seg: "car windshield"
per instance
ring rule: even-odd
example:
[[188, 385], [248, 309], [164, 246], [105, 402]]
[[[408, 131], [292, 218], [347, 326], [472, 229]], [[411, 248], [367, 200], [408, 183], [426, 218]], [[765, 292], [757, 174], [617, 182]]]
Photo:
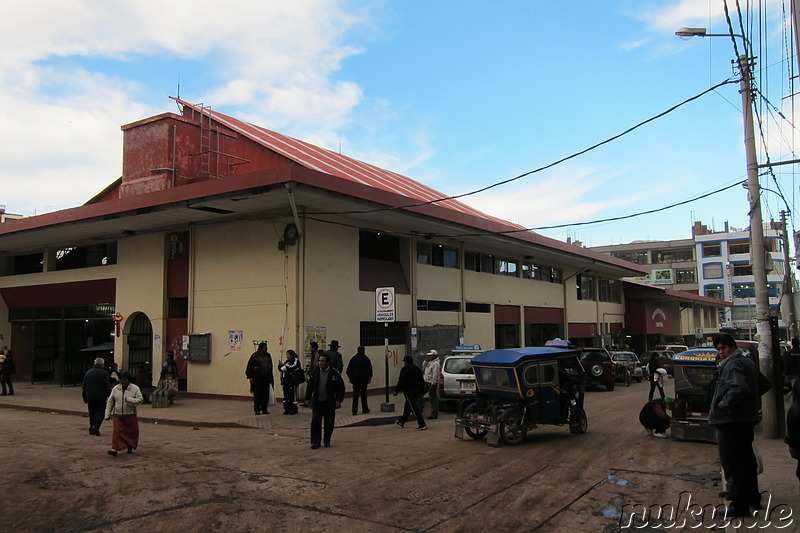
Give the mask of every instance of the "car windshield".
[[626, 361], [633, 362], [635, 361], [635, 356], [632, 354], [617, 354], [613, 356], [614, 360]]
[[448, 358], [445, 362], [443, 371], [453, 374], [473, 374], [471, 358], [458, 358]]
[[582, 359], [590, 361], [604, 361], [608, 359], [607, 355], [601, 352], [586, 352], [582, 355]]

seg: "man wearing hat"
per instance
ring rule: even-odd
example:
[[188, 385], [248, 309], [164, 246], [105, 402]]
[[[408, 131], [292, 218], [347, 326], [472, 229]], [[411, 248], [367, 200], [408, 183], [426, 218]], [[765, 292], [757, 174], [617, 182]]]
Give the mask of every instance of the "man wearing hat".
[[328, 361], [330, 362], [330, 366], [337, 370], [341, 374], [343, 370], [343, 358], [341, 354], [338, 350], [340, 347], [338, 340], [332, 340], [330, 344], [330, 349], [323, 353], [328, 356]]
[[83, 400], [87, 405], [89, 417], [89, 435], [100, 436], [99, 429], [104, 419], [107, 399], [111, 391], [111, 385], [109, 375], [105, 368], [105, 362], [103, 358], [96, 358], [94, 361], [94, 366], [89, 370], [85, 374], [82, 386], [82, 396]]
[[438, 390], [441, 367], [437, 351], [435, 349], [426, 353], [426, 359], [422, 364], [423, 377], [425, 382], [428, 393], [428, 397], [431, 405], [431, 412], [427, 419], [438, 419]]
[[248, 362], [246, 369], [246, 377], [250, 383], [250, 389], [253, 394], [255, 415], [269, 414], [268, 408], [269, 402], [269, 389], [274, 384], [273, 367], [273, 361], [270, 354], [267, 350], [267, 342], [261, 342], [258, 346], [257, 351], [252, 354]]

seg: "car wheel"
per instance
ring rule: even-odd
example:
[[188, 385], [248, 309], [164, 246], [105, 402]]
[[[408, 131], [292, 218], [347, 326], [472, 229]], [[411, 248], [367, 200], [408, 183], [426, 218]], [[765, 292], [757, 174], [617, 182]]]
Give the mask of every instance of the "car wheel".
[[603, 366], [599, 364], [593, 364], [590, 369], [590, 373], [595, 377], [600, 377], [603, 373]]
[[585, 410], [582, 410], [580, 415], [579, 424], [574, 426], [572, 424], [570, 427], [570, 432], [574, 434], [585, 434], [588, 430], [588, 419]]
[[613, 391], [615, 387], [615, 383], [612, 381], [606, 384], [607, 391]]
[[464, 428], [469, 437], [476, 440], [480, 440], [484, 438], [488, 434], [488, 430], [474, 430], [468, 427]]
[[501, 439], [508, 445], [516, 445], [520, 444], [525, 440], [527, 432], [522, 419], [521, 413], [513, 413], [504, 420], [499, 423], [499, 434]]

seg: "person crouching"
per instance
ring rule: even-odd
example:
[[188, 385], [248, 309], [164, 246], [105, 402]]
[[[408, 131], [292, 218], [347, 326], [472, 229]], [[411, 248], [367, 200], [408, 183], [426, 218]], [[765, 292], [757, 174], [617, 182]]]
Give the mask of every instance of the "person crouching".
[[647, 402], [640, 411], [639, 420], [642, 425], [648, 432], [654, 436], [662, 438], [666, 437], [666, 430], [670, 428], [671, 422], [670, 415], [666, 412], [674, 400], [668, 396], [663, 399], [659, 398]]
[[113, 387], [106, 405], [105, 420], [113, 420], [111, 448], [107, 453], [115, 458], [119, 451], [126, 449], [129, 454], [138, 447], [139, 435], [139, 428], [137, 414], [137, 406], [144, 401], [139, 387], [131, 382], [131, 374], [122, 371], [119, 375], [119, 384]]

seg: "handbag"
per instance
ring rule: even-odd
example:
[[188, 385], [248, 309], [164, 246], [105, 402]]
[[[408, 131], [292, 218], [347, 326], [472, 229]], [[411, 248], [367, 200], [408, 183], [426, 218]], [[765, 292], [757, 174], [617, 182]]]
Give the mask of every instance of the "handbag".
[[268, 405], [272, 406], [276, 405], [276, 400], [274, 391], [274, 387], [271, 383], [269, 386], [269, 394]]

